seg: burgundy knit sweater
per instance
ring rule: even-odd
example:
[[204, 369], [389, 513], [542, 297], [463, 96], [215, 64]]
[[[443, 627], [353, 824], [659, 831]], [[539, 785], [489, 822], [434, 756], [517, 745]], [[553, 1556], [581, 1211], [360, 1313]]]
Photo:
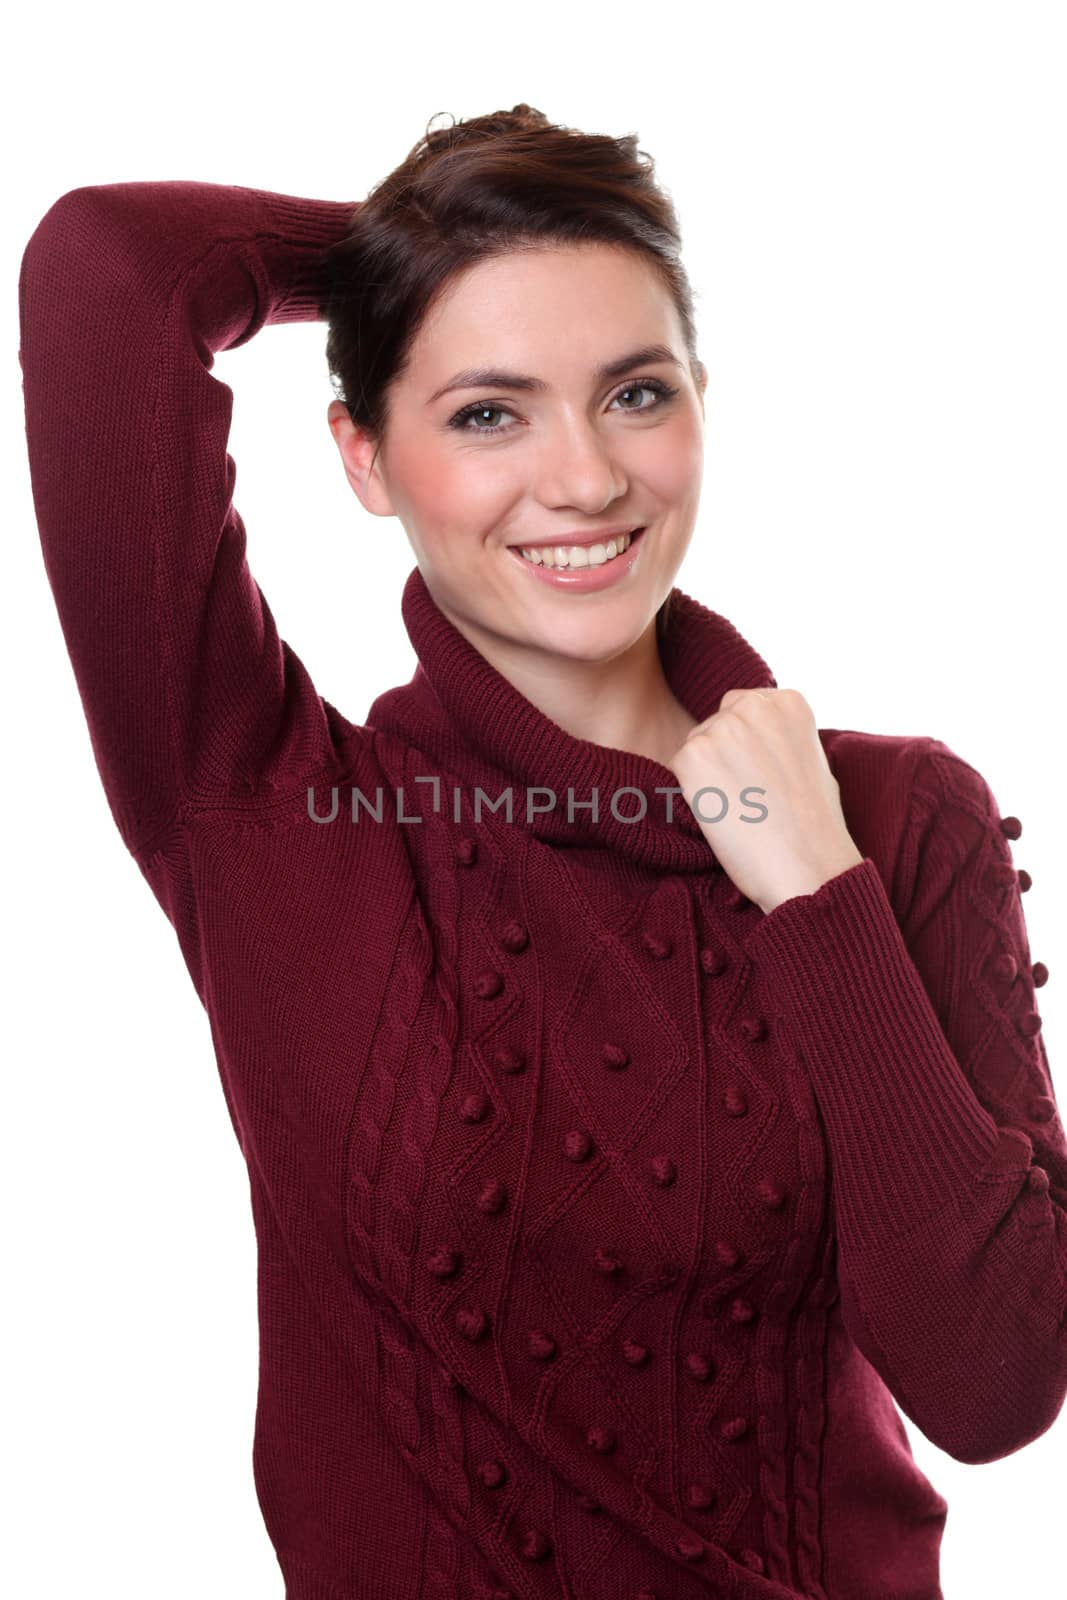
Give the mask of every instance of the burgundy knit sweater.
[[[83, 186], [60, 197], [28, 240], [20, 277], [21, 350], [32, 487], [47, 569], [116, 827], [171, 924], [210, 1025], [226, 1102], [249, 1171], [259, 1264], [260, 1381], [252, 1457], [257, 1492], [291, 1600], [797, 1600], [935, 1600], [946, 1503], [916, 1466], [898, 1410], [960, 1462], [1004, 1458], [1050, 1428], [1067, 1392], [1067, 1152], [1034, 1001], [1048, 970], [1031, 958], [1010, 845], [1021, 832], [975, 769], [936, 738], [819, 730], [863, 862], [765, 915], [731, 885], [666, 766], [570, 736], [526, 699], [450, 624], [414, 568], [401, 605], [419, 667], [355, 725], [319, 695], [250, 574], [227, 445], [233, 393], [212, 374], [213, 357], [270, 324], [318, 317], [323, 247], [341, 235], [356, 206], [202, 182]], [[776, 684], [765, 662], [728, 621], [678, 590], [661, 650], [670, 686], [695, 718], [711, 716], [727, 688]]]

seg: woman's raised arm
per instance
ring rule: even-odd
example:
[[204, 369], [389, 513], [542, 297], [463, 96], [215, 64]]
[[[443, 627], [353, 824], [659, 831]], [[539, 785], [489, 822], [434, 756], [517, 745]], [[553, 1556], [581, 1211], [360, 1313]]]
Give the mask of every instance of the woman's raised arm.
[[249, 188], [184, 180], [90, 185], [65, 192], [42, 217], [24, 250], [19, 281], [20, 345], [31, 483], [44, 557], [111, 812], [129, 851], [143, 859], [190, 810], [241, 796], [302, 790], [329, 761], [348, 728], [318, 695], [301, 661], [280, 637], [246, 560], [244, 526], [232, 500], [236, 466], [227, 451], [233, 395], [211, 372], [215, 352], [245, 343], [265, 324], [319, 318], [325, 248], [343, 235], [359, 203], [306, 199]]

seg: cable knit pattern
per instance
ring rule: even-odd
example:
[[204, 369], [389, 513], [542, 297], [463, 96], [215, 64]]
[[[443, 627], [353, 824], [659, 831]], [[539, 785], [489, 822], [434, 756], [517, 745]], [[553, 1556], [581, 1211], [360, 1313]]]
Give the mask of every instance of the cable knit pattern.
[[[960, 1461], [994, 1461], [1038, 1437], [1057, 1418], [1067, 1387], [1067, 1155], [1036, 1003], [1049, 969], [1031, 958], [1021, 901], [1032, 879], [1011, 857], [1022, 831], [973, 767], [936, 739], [820, 729], [861, 863], [765, 916], [731, 883], [666, 766], [572, 737], [519, 694], [441, 613], [416, 567], [400, 604], [418, 664], [410, 682], [382, 692], [357, 725], [319, 695], [251, 575], [227, 447], [232, 398], [212, 362], [268, 325], [318, 317], [324, 249], [343, 234], [356, 205], [192, 181], [77, 188], [51, 206], [27, 244], [18, 285], [27, 442], [41, 544], [103, 787], [121, 837], [171, 924], [210, 1025], [228, 1110], [248, 1168], [259, 1259], [260, 1382], [252, 1464], [290, 1600], [940, 1600], [938, 1552], [948, 1506], [915, 1465], [900, 1413]], [[727, 688], [777, 685], [766, 662], [729, 621], [678, 590], [660, 649], [668, 682], [695, 718], [712, 716]]]

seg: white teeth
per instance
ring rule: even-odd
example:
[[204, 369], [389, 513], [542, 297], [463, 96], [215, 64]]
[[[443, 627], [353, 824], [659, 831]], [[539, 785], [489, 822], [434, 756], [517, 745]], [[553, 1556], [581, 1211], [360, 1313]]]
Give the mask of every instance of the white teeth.
[[579, 546], [542, 547], [538, 548], [521, 547], [521, 556], [534, 564], [541, 564], [549, 567], [570, 568], [594, 567], [602, 565], [628, 549], [632, 541], [632, 535], [627, 533], [589, 547]]

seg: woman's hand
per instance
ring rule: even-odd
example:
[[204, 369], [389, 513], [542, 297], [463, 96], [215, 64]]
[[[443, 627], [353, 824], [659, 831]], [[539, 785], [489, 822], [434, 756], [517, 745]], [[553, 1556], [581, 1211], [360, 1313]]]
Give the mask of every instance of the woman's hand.
[[[840, 803], [839, 786], [827, 762], [810, 706], [799, 692], [791, 689], [733, 689], [723, 695], [718, 712], [692, 730], [667, 766], [676, 776], [692, 811], [732, 883], [766, 913], [793, 896], [812, 893], [825, 882], [864, 860], [848, 831]], [[756, 807], [767, 811], [765, 816], [752, 815]]]

